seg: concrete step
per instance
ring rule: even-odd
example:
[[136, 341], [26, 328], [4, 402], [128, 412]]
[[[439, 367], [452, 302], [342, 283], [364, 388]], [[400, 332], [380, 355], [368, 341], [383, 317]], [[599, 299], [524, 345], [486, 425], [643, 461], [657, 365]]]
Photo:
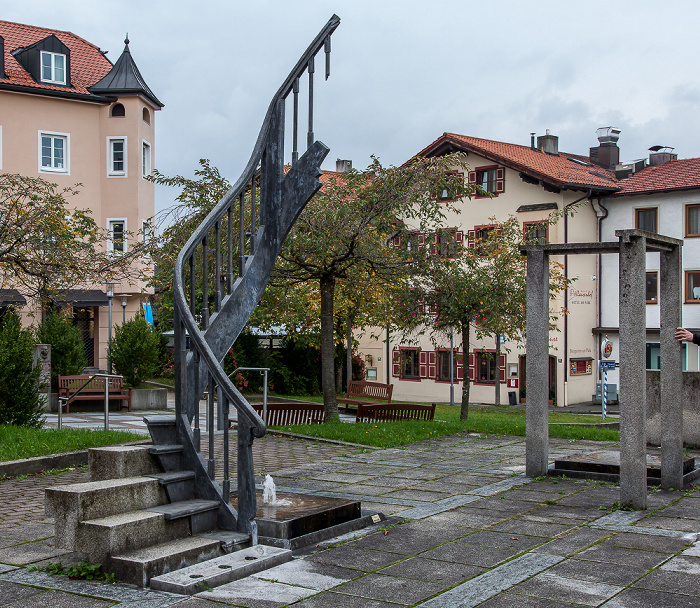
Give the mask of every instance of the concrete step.
[[167, 521], [162, 513], [139, 510], [80, 522], [76, 533], [75, 550], [87, 553], [92, 563], [103, 563], [110, 555], [124, 553], [164, 542], [186, 537], [190, 535], [190, 522], [185, 518]]
[[79, 522], [96, 519], [161, 505], [167, 502], [166, 492], [155, 478], [139, 476], [119, 479], [96, 481], [49, 488], [45, 490], [46, 511], [47, 517], [55, 517], [55, 542], [58, 547], [74, 550], [76, 533]]
[[249, 576], [291, 560], [293, 553], [289, 550], [261, 545], [257, 545], [181, 569], [151, 578], [150, 583], [151, 589], [187, 595], [191, 595], [212, 588]]
[[163, 514], [166, 521], [174, 520], [184, 518], [189, 518], [190, 523], [190, 527], [192, 534], [196, 534], [217, 528], [217, 515], [220, 504], [218, 501], [205, 500], [201, 499], [190, 499], [152, 507], [146, 510], [151, 512]]
[[124, 478], [156, 473], [160, 471], [159, 467], [149, 452], [150, 445], [138, 445], [136, 446], [109, 446], [89, 449], [88, 454], [89, 473], [91, 481], [97, 481]]
[[188, 537], [112, 556], [103, 565], [106, 571], [114, 573], [120, 581], [146, 587], [152, 577], [177, 570], [211, 559], [221, 556], [222, 552], [220, 544], [218, 540], [195, 537]]
[[190, 499], [194, 497], [195, 483], [195, 475], [194, 471], [174, 471], [166, 473], [153, 473], [146, 476], [152, 477], [158, 480], [160, 485], [164, 487], [168, 496], [169, 502], [175, 502]]
[[146, 423], [150, 434], [153, 440], [154, 444], [172, 444], [177, 443], [176, 422], [175, 416], [169, 415], [156, 415], [154, 416], [148, 416], [143, 418], [144, 422]]

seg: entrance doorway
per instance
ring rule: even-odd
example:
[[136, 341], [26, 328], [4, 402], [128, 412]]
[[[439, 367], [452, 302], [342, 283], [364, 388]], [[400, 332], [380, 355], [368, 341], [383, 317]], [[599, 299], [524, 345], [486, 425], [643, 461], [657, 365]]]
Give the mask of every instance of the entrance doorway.
[[83, 344], [84, 352], [88, 367], [94, 367], [95, 361], [95, 342], [94, 338], [95, 328], [95, 307], [76, 307], [73, 307], [73, 324], [79, 331]]
[[[557, 357], [549, 355], [549, 378], [548, 383], [550, 394], [556, 402], [557, 396]], [[526, 391], [526, 355], [519, 355], [519, 380], [520, 386], [525, 388]]]

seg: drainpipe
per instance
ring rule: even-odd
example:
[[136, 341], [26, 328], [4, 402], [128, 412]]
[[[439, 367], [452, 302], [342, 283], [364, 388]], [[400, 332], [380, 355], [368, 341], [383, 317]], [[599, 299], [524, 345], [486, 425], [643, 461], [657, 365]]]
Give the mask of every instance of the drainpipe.
[[[602, 254], [598, 253], [598, 258], [597, 279], [598, 283], [597, 296], [597, 324], [600, 328], [602, 324]], [[596, 203], [592, 203], [598, 219], [598, 241], [602, 243], [602, 221], [608, 217], [609, 211], [601, 202], [600, 197]], [[600, 333], [597, 338], [596, 356], [599, 356], [602, 337]], [[599, 380], [601, 373], [599, 370]]]
[[386, 354], [385, 358], [386, 370], [386, 384], [392, 384], [391, 377], [391, 366], [393, 362], [390, 356], [391, 352], [390, 341], [390, 332], [388, 324], [386, 330]]
[[[564, 406], [568, 406], [568, 381], [569, 375], [568, 352], [568, 287], [564, 292], [564, 305], [567, 312], [564, 318]], [[589, 189], [587, 194], [564, 206], [565, 213], [564, 222], [564, 243], [568, 244], [568, 208], [583, 200], [591, 198], [593, 189]], [[565, 278], [568, 279], [568, 255], [566, 255], [564, 262], [564, 270]]]

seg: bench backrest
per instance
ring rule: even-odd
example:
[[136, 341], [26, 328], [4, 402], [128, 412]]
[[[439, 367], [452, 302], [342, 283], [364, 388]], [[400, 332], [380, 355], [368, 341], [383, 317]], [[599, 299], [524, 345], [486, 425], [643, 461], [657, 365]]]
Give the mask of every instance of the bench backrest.
[[[92, 377], [89, 375], [77, 375], [73, 376], [58, 376], [58, 385], [59, 389], [64, 389], [68, 392], [72, 392], [76, 391]], [[102, 377], [94, 377], [85, 387], [82, 392], [95, 392], [97, 391], [104, 392], [106, 378]], [[108, 391], [121, 391], [123, 388], [123, 378], [109, 378]]]
[[[266, 424], [270, 426], [276, 426], [300, 424], [324, 423], [324, 407], [322, 403], [309, 402], [279, 403], [267, 403], [267, 419]], [[252, 404], [252, 406], [261, 417], [263, 416], [263, 404]]]
[[382, 400], [390, 404], [393, 391], [393, 385], [373, 382], [362, 380], [364, 381], [351, 381], [347, 393], [347, 398], [356, 398], [358, 397]]
[[357, 411], [356, 422], [388, 421], [409, 420], [413, 419], [418, 420], [433, 420], [435, 412], [435, 403], [430, 404], [404, 403], [385, 404], [360, 404]]

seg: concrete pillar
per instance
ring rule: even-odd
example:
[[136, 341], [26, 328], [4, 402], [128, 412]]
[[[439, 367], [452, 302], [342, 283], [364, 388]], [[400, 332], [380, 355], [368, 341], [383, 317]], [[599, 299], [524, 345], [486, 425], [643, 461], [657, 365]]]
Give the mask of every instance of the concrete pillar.
[[660, 318], [660, 354], [661, 358], [660, 381], [661, 439], [661, 485], [664, 490], [683, 488], [683, 409], [682, 346], [674, 337], [675, 329], [681, 325], [681, 246], [674, 246], [671, 251], [660, 253], [660, 288], [659, 292]]
[[526, 420], [526, 475], [533, 477], [546, 475], [548, 467], [548, 446], [549, 350], [549, 258], [541, 248], [533, 247], [527, 251], [527, 294], [526, 381], [527, 397]]
[[646, 447], [646, 364], [646, 305], [645, 301], [646, 241], [645, 237], [622, 233], [620, 237], [619, 272], [620, 389], [620, 466], [621, 504], [636, 509], [646, 509], [647, 498]]

